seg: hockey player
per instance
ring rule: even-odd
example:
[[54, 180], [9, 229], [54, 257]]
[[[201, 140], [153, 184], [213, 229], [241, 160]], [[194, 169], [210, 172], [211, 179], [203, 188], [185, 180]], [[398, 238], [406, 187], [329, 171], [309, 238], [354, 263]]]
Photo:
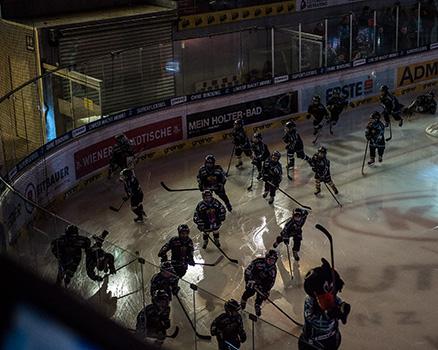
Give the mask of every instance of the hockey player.
[[294, 121], [288, 121], [285, 125], [284, 133], [282, 139], [286, 145], [288, 165], [288, 168], [293, 168], [295, 164], [295, 160], [294, 156], [296, 152], [298, 158], [308, 160], [308, 156], [305, 155], [304, 150], [303, 142], [301, 138], [296, 129], [296, 125]]
[[120, 174], [120, 181], [122, 181], [125, 189], [126, 195], [123, 199], [125, 201], [130, 199], [131, 203], [131, 210], [138, 216], [133, 220], [136, 222], [143, 222], [143, 218], [146, 214], [144, 211], [142, 201], [143, 203], [143, 192], [137, 179], [134, 174], [133, 170], [129, 169], [123, 169]]
[[254, 133], [254, 134], [251, 145], [252, 151], [252, 164], [257, 167], [258, 173], [257, 179], [260, 180], [262, 177], [262, 167], [265, 161], [270, 157], [270, 153], [268, 147], [263, 141], [263, 139], [261, 133], [257, 132], [258, 133]]
[[333, 270], [326, 260], [322, 258], [322, 266], [314, 268], [305, 275], [304, 288], [307, 295], [304, 304], [304, 317], [305, 321], [302, 334], [299, 339], [299, 350], [312, 350], [316, 349], [327, 350], [335, 350], [339, 348], [341, 341], [341, 335], [339, 329], [339, 319], [344, 324], [346, 324], [351, 307], [348, 303], [342, 301], [336, 294], [342, 290], [344, 283], [337, 272]]
[[240, 349], [241, 343], [245, 343], [247, 337], [243, 325], [242, 317], [239, 313], [241, 308], [238, 302], [231, 298], [230, 300], [226, 301], [224, 305], [225, 312], [220, 315], [211, 323], [210, 331], [212, 336], [216, 336], [219, 350], [227, 350]]
[[90, 247], [91, 243], [89, 238], [79, 235], [77, 226], [73, 225], [69, 225], [65, 230], [65, 234], [58, 238], [54, 239], [51, 243], [51, 250], [58, 261], [58, 271], [56, 284], [61, 285], [63, 281], [66, 288], [68, 286], [80, 263], [82, 256], [82, 249], [86, 250]]
[[252, 154], [251, 145], [249, 140], [243, 127], [243, 119], [236, 119], [234, 122], [233, 133], [232, 131], [233, 143], [235, 147], [234, 152], [236, 156], [238, 162], [236, 165], [237, 168], [239, 168], [243, 165], [242, 158], [242, 153], [251, 158]]
[[379, 158], [379, 162], [383, 162], [383, 156], [385, 148], [385, 138], [384, 134], [385, 128], [384, 124], [380, 120], [381, 116], [379, 112], [375, 111], [371, 115], [368, 123], [366, 128], [365, 135], [366, 138], [369, 142], [370, 155], [370, 159], [368, 162], [369, 167], [375, 163], [376, 151], [377, 150]]
[[268, 203], [271, 204], [273, 203], [277, 188], [278, 188], [282, 180], [282, 167], [279, 161], [281, 155], [279, 151], [274, 151], [271, 156], [271, 158], [266, 161], [263, 165], [262, 174], [262, 178], [265, 183], [264, 189], [263, 198], [266, 198], [269, 193], [270, 197]]
[[94, 281], [100, 282], [103, 281], [103, 277], [99, 276], [96, 272], [96, 269], [101, 272], [113, 274], [117, 273], [116, 272], [114, 261], [115, 260], [113, 255], [104, 251], [102, 247], [103, 242], [108, 234], [108, 231], [104, 230], [100, 236], [96, 237], [93, 236], [95, 240], [95, 242], [91, 247], [86, 250], [86, 265], [87, 275]]
[[381, 93], [380, 102], [383, 108], [384, 108], [383, 115], [385, 122], [385, 126], [388, 127], [390, 122], [390, 115], [392, 115], [395, 120], [399, 122], [399, 128], [403, 125], [402, 111], [403, 105], [399, 103], [398, 99], [393, 95], [389, 91], [388, 87], [386, 85], [382, 85], [380, 89]]
[[195, 263], [193, 257], [194, 246], [192, 240], [189, 236], [190, 231], [189, 227], [185, 224], [178, 225], [178, 237], [172, 237], [167, 243], [163, 245], [158, 254], [162, 262], [167, 261], [167, 253], [170, 249], [171, 253], [171, 262], [176, 274], [181, 279], [185, 274], [189, 265], [194, 266]]
[[118, 169], [124, 169], [129, 167], [128, 161], [129, 157], [133, 157], [134, 153], [133, 148], [128, 138], [124, 134], [120, 134], [115, 136], [116, 143], [113, 147], [109, 167], [108, 178], [111, 178], [112, 173]]
[[339, 194], [338, 190], [332, 180], [330, 172], [330, 162], [327, 158], [327, 149], [322, 145], [309, 161], [311, 167], [315, 174], [314, 179], [315, 177], [315, 183], [316, 189], [314, 193], [317, 196], [321, 191], [321, 182], [328, 183], [333, 190], [335, 194]]
[[219, 229], [226, 217], [226, 212], [224, 207], [217, 199], [213, 198], [213, 193], [209, 190], [204, 190], [202, 194], [203, 200], [199, 202], [196, 208], [193, 219], [199, 231], [203, 232], [203, 244], [202, 248], [206, 249], [208, 242], [209, 232], [212, 232], [214, 241], [217, 246], [220, 247], [219, 234]]
[[414, 112], [435, 114], [436, 112], [437, 107], [437, 103], [434, 98], [434, 93], [435, 92], [431, 91], [426, 94], [417, 96], [415, 100], [404, 110], [404, 113], [408, 115], [412, 115]]
[[346, 97], [340, 94], [338, 90], [335, 89], [332, 95], [327, 102], [327, 109], [330, 113], [330, 125], [333, 126], [337, 124], [340, 115], [347, 106], [350, 105], [350, 107], [355, 107], [354, 103], [351, 102], [349, 103]]
[[145, 306], [143, 310], [141, 310], [137, 316], [136, 329], [136, 333], [141, 339], [150, 338], [156, 339], [156, 345], [160, 345], [163, 343], [166, 336], [166, 332], [170, 327], [170, 305], [169, 307], [170, 297], [164, 290], [156, 290], [152, 298], [152, 304]]
[[293, 212], [292, 216], [286, 223], [279, 236], [277, 237], [273, 247], [277, 248], [280, 243], [283, 242], [287, 245], [289, 245], [290, 240], [291, 236], [293, 240], [293, 245], [292, 250], [295, 261], [299, 261], [300, 259], [298, 253], [300, 250], [302, 238], [302, 228], [306, 221], [307, 217], [309, 213], [307, 210], [300, 208], [295, 208]]
[[313, 134], [316, 135], [323, 126], [323, 121], [325, 117], [327, 121], [328, 120], [330, 119], [330, 115], [328, 110], [327, 109], [321, 102], [320, 96], [316, 95], [312, 97], [312, 103], [308, 108], [308, 112], [307, 119], [311, 119], [310, 118], [312, 115], [314, 119], [313, 123], [314, 127], [314, 131]]
[[178, 286], [178, 278], [175, 273], [175, 271], [170, 261], [163, 261], [160, 266], [160, 272], [155, 274], [151, 279], [150, 286], [150, 292], [151, 298], [157, 290], [161, 290], [165, 291], [169, 297], [178, 293], [180, 288]]
[[225, 188], [226, 178], [225, 174], [221, 166], [215, 164], [215, 157], [212, 155], [207, 155], [205, 159], [205, 164], [199, 170], [197, 178], [198, 184], [200, 191], [208, 190], [212, 191], [223, 201], [227, 209], [230, 213], [232, 211], [232, 207], [228, 197], [225, 192]]
[[255, 311], [257, 316], [261, 316], [261, 306], [264, 300], [268, 297], [275, 282], [277, 271], [276, 266], [276, 262], [278, 258], [278, 253], [274, 250], [269, 250], [266, 254], [264, 258], [260, 257], [252, 261], [245, 271], [244, 278], [246, 283], [244, 292], [241, 299], [241, 306], [244, 310], [248, 299], [257, 293], [255, 303]]

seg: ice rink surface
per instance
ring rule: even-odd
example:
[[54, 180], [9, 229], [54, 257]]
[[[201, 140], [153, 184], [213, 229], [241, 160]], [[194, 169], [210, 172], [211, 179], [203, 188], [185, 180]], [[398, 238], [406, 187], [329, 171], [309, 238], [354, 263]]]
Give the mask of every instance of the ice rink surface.
[[[435, 121], [435, 116], [416, 114], [400, 128], [392, 122], [393, 139], [387, 143], [383, 162], [371, 167], [365, 166], [366, 176], [360, 174], [365, 145], [364, 131], [369, 114], [378, 107], [374, 105], [349, 110], [342, 115], [332, 137], [325, 129], [317, 145], [312, 145], [311, 121], [298, 122], [297, 128], [303, 138], [306, 153], [311, 157], [319, 145], [327, 146], [333, 180], [340, 192], [339, 199], [344, 206], [340, 209], [323, 184], [321, 197], [315, 197], [313, 173], [307, 163], [297, 159], [292, 182], [284, 176], [280, 187], [299, 201], [313, 209], [304, 227], [300, 261], [292, 266], [294, 278], [291, 282], [286, 249], [284, 245], [279, 246], [278, 276], [270, 297], [295, 319], [303, 323], [303, 279], [308, 270], [320, 265], [321, 256], [330, 259], [329, 241], [314, 226], [319, 222], [332, 233], [334, 240], [335, 266], [345, 283], [341, 298], [353, 306], [347, 325], [341, 327], [343, 349], [438, 349], [438, 151], [438, 140], [426, 135], [425, 127]], [[192, 220], [196, 204], [201, 200], [200, 192], [167, 192], [159, 185], [162, 180], [171, 188], [196, 187], [196, 176], [205, 156], [210, 153], [215, 155], [218, 163], [226, 169], [232, 147], [231, 140], [170, 155], [165, 158], [140, 163], [135, 170], [145, 194], [144, 205], [148, 217], [144, 224], [133, 223], [133, 214], [127, 205], [118, 213], [108, 210], [109, 205], [118, 205], [123, 194], [122, 185], [116, 179], [101, 181], [74, 195], [53, 210], [91, 233], [100, 233], [104, 228], [110, 232], [109, 240], [131, 251], [139, 251], [146, 260], [159, 265], [158, 251], [167, 240], [174, 235], [179, 224], [188, 223], [195, 246], [195, 260], [210, 262], [218, 257], [219, 251], [210, 243], [206, 250], [201, 249], [202, 239]], [[215, 267], [190, 267], [185, 279], [224, 299], [233, 298], [239, 300], [244, 289], [243, 270], [250, 262], [270, 249], [283, 224], [297, 205], [278, 191], [273, 206], [262, 198], [263, 183], [254, 179], [253, 191], [247, 191], [252, 167], [248, 158], [243, 157], [244, 167], [237, 171], [234, 158], [226, 188], [233, 207], [220, 231], [222, 247], [230, 257], [240, 259], [238, 266], [225, 260]], [[259, 321], [256, 325], [256, 349], [296, 349], [296, 339]], [[223, 304], [202, 292], [196, 295], [198, 331], [208, 335], [211, 321], [223, 311]], [[180, 335], [167, 343], [173, 348], [193, 348], [193, 334], [175, 298], [172, 302], [172, 323], [181, 327]], [[301, 330], [266, 302], [262, 311], [262, 318], [297, 336]], [[286, 164], [285, 149], [281, 139], [282, 129], [261, 131], [270, 151], [281, 150], [284, 173]], [[118, 314], [134, 327], [139, 305], [115, 304]], [[188, 285], [182, 285], [181, 296], [188, 309], [192, 308], [192, 295]], [[144, 274], [148, 302], [150, 276], [156, 272], [146, 265]], [[213, 342], [198, 341], [197, 349], [214, 349], [217, 344]], [[250, 299], [247, 309], [252, 313], [254, 299]], [[246, 320], [247, 331], [250, 335], [250, 323]], [[111, 293], [111, 283], [104, 287]], [[109, 279], [124, 278], [119, 274]], [[241, 348], [250, 349], [249, 342]], [[400, 101], [407, 104], [408, 98]]]

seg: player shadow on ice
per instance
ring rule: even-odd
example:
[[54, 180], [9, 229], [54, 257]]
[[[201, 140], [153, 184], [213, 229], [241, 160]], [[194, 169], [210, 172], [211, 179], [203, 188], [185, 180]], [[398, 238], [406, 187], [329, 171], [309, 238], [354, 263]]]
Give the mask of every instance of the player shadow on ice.
[[113, 317], [117, 309], [117, 302], [118, 298], [112, 296], [112, 292], [107, 290], [108, 288], [108, 277], [105, 277], [102, 284], [95, 294], [91, 296], [88, 300], [89, 303], [100, 311], [105, 317], [109, 318]]

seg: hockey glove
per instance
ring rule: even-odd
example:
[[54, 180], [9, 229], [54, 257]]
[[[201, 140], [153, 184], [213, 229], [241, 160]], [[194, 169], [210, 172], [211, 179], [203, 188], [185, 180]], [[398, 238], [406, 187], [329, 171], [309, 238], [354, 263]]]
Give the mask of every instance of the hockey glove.
[[245, 343], [247, 339], [246, 333], [244, 332], [245, 331], [241, 332], [239, 336], [240, 340], [241, 343]]
[[194, 266], [195, 264], [194, 260], [192, 259], [188, 261], [188, 263], [190, 266]]
[[172, 289], [172, 293], [173, 295], [177, 295], [180, 289], [180, 288], [181, 287], [177, 286], [173, 288]]

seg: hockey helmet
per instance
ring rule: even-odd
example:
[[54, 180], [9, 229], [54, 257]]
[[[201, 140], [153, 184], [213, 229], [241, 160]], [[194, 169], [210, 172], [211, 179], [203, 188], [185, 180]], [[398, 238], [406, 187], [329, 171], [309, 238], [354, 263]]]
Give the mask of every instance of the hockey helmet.
[[211, 154], [210, 154], [205, 157], [205, 166], [208, 168], [213, 168], [215, 164], [216, 160], [214, 156]]
[[171, 262], [169, 261], [163, 261], [160, 266], [160, 270], [166, 272], [173, 274], [175, 273], [174, 268]]
[[122, 134], [117, 134], [115, 137], [116, 141], [120, 142], [124, 142], [128, 140], [127, 136], [125, 134], [121, 133]]
[[243, 120], [240, 118], [236, 119], [234, 122], [234, 126], [235, 128], [239, 128], [243, 126]]
[[120, 173], [120, 176], [122, 180], [128, 179], [132, 177], [134, 174], [132, 169], [127, 168], [123, 169]]
[[320, 154], [324, 155], [324, 157], [327, 153], [327, 148], [325, 146], [321, 146], [319, 147], [317, 152]]
[[254, 132], [253, 139], [253, 140], [262, 141], [263, 139], [262, 134], [260, 132], [256, 132], [255, 134]]
[[273, 261], [269, 264], [275, 264], [278, 258], [278, 254], [276, 250], [270, 249], [265, 255], [265, 259], [269, 262], [268, 260], [269, 260]]
[[305, 214], [306, 213], [302, 210], [304, 209], [299, 208], [295, 208], [293, 211], [292, 217], [295, 219], [300, 220], [301, 220], [301, 219]]
[[375, 111], [370, 115], [370, 119], [377, 120], [379, 120], [381, 118], [381, 114], [377, 111]]
[[227, 313], [237, 312], [241, 310], [241, 306], [240, 306], [239, 302], [234, 299], [229, 299], [231, 300], [226, 301], [224, 305], [224, 308]]
[[208, 202], [212, 200], [213, 199], [213, 195], [211, 190], [205, 190], [202, 192], [202, 196], [203, 200]]
[[288, 121], [285, 125], [286, 128], [289, 129], [295, 129], [296, 127], [296, 123], [293, 121]]
[[169, 303], [171, 298], [170, 297], [168, 293], [164, 290], [157, 290], [153, 293], [152, 300], [153, 304], [163, 307], [166, 307]]
[[312, 99], [312, 103], [315, 104], [319, 104], [321, 100], [320, 96], [318, 95], [314, 95]]
[[178, 234], [180, 235], [184, 234], [184, 235], [188, 236], [190, 232], [190, 230], [188, 226], [189, 225], [184, 224], [180, 224], [182, 225], [179, 225], [177, 231], [178, 229]]
[[276, 162], [278, 162], [281, 157], [281, 153], [278, 151], [274, 151], [271, 156], [271, 159]]
[[380, 87], [380, 91], [383, 93], [389, 92], [388, 91], [389, 89], [387, 85], [383, 85]]
[[66, 235], [71, 236], [77, 236], [78, 234], [78, 227], [74, 225], [68, 225], [65, 230]]

